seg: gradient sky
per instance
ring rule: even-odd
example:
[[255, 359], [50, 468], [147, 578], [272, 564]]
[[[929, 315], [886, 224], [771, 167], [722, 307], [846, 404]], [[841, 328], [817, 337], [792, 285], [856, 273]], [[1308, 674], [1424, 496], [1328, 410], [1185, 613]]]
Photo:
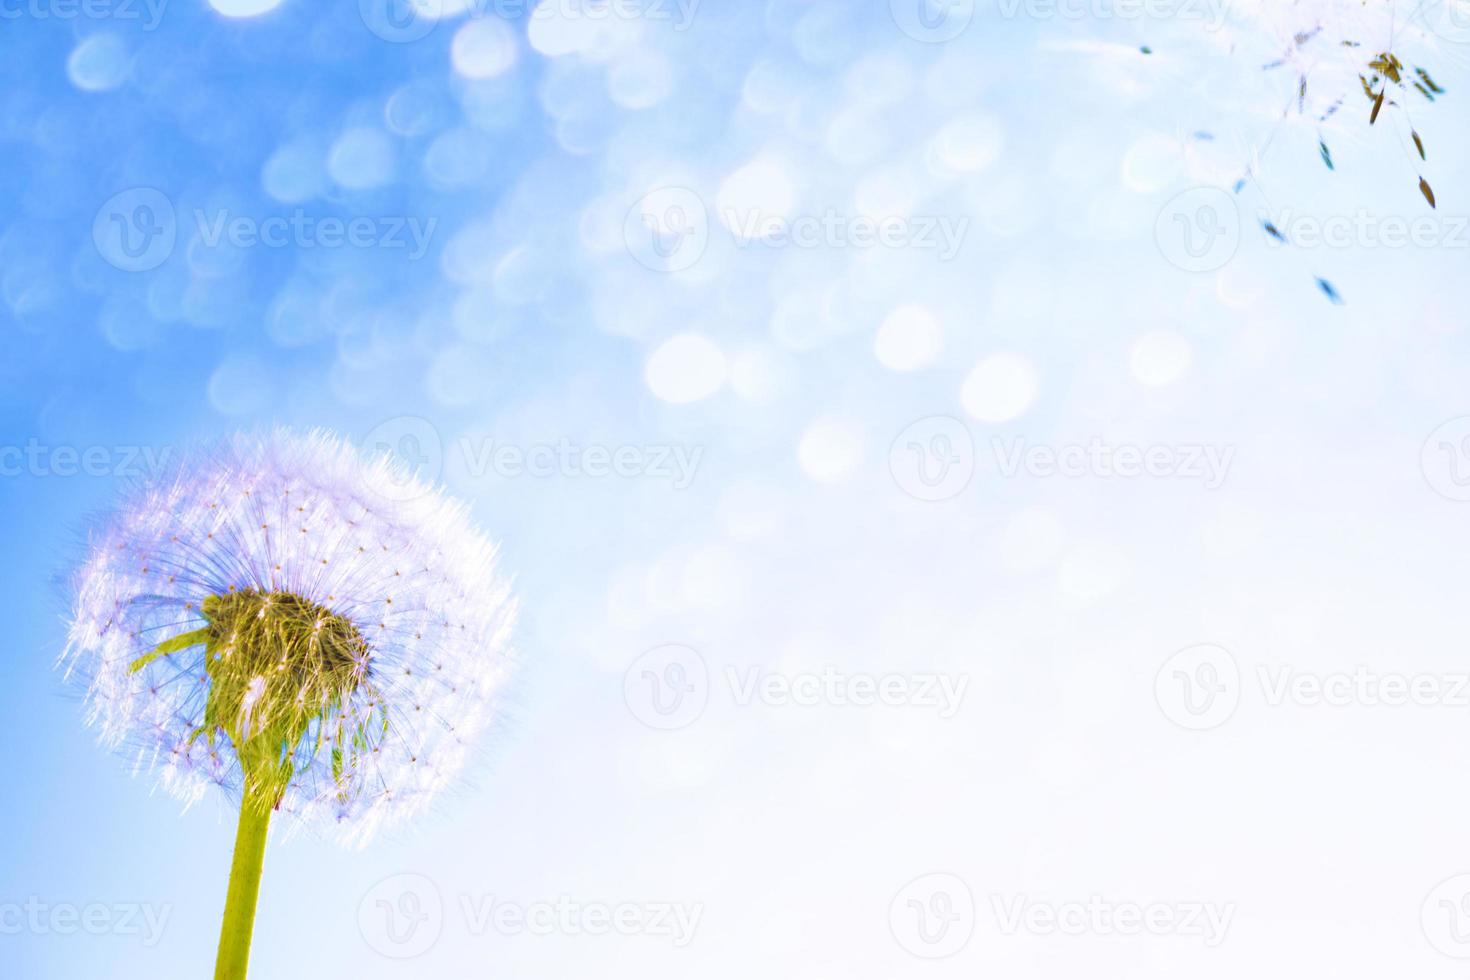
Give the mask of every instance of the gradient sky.
[[[233, 429], [321, 426], [411, 461], [469, 501], [517, 579], [522, 667], [503, 725], [430, 819], [357, 851], [278, 833], [267, 859], [253, 963], [255, 977], [961, 977], [1459, 976], [1436, 934], [1437, 884], [1468, 870], [1463, 707], [1272, 704], [1262, 676], [1370, 670], [1443, 679], [1462, 671], [1468, 465], [1466, 47], [1436, 5], [1390, 18], [1355, 4], [1157, 3], [1131, 18], [1106, 5], [633, 0], [620, 6], [372, 2], [1, 0], [0, 446], [1, 590], [14, 609], [0, 693], [7, 806], [0, 806], [0, 975], [24, 979], [209, 975], [235, 819], [214, 797], [187, 811], [98, 745], [53, 665], [65, 641], [67, 571], [84, 549], [88, 517], [159, 457]], [[1020, 896], [1058, 904], [1098, 895], [1115, 902], [1230, 905], [1228, 937], [1008, 934], [993, 911]], [[962, 706], [741, 703], [749, 673], [964, 678]], [[694, 935], [508, 934], [473, 914], [493, 903], [557, 903], [700, 910]], [[1218, 643], [1240, 668], [1235, 716], [1205, 732], [1183, 727], [1155, 683], [1173, 653]], [[935, 873], [963, 880], [975, 899], [974, 939], [947, 959], [915, 959], [899, 925], [907, 883]], [[1411, 90], [1372, 127], [1357, 75], [1368, 50], [1393, 50], [1449, 91], [1432, 105]], [[642, 684], [673, 662], [697, 667], [702, 713], [666, 724]], [[1100, 462], [1093, 446], [1161, 451], [1159, 473], [1128, 476]], [[440, 900], [408, 947], [389, 919]], [[53, 913], [97, 905], [95, 936]], [[589, 446], [627, 465], [599, 476]], [[1026, 452], [1079, 460], [1069, 476]]]

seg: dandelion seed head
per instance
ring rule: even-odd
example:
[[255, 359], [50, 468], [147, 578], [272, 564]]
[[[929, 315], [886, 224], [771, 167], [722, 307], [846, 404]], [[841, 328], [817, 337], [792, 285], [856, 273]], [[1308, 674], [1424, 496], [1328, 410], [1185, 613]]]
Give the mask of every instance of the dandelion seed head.
[[388, 457], [365, 458], [329, 434], [278, 431], [262, 436], [240, 435], [177, 463], [130, 491], [96, 526], [72, 586], [72, 619], [62, 663], [69, 679], [85, 690], [86, 717], [107, 744], [124, 750], [137, 768], [154, 772], [167, 792], [193, 803], [215, 785], [238, 799], [260, 790], [299, 825], [330, 827], [338, 837], [358, 841], [421, 810], [462, 766], [469, 745], [490, 719], [512, 662], [509, 635], [516, 609], [507, 584], [495, 569], [495, 547], [471, 523], [464, 507], [416, 480]]

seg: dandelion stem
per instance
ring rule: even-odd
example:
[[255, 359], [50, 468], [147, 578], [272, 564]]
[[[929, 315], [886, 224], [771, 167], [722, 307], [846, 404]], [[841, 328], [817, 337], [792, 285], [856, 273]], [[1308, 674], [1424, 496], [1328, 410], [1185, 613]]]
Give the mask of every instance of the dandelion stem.
[[245, 980], [246, 976], [269, 823], [272, 810], [266, 794], [249, 789], [248, 783], [242, 802], [217, 958], [215, 980]]

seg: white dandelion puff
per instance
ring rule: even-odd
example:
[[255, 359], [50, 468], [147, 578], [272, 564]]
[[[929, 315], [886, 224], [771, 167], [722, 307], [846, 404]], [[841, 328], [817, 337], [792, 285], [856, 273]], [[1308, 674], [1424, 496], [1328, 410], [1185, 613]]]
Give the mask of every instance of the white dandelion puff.
[[514, 605], [507, 583], [495, 572], [495, 547], [471, 523], [463, 506], [420, 483], [387, 457], [367, 459], [330, 434], [277, 431], [265, 436], [238, 436], [171, 467], [132, 490], [98, 525], [72, 588], [72, 624], [62, 662], [69, 677], [85, 688], [86, 716], [109, 745], [126, 749], [138, 767], [156, 772], [163, 788], [191, 803], [213, 786], [356, 842], [421, 810], [463, 764], [467, 747], [484, 727], [508, 673]]

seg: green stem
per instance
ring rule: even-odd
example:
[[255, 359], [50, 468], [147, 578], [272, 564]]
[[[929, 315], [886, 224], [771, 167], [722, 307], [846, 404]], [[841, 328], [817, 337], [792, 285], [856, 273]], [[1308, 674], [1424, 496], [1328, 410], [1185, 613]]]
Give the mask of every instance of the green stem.
[[243, 796], [216, 964], [215, 980], [245, 980], [246, 975], [269, 824], [272, 808], [264, 795], [247, 789]]

